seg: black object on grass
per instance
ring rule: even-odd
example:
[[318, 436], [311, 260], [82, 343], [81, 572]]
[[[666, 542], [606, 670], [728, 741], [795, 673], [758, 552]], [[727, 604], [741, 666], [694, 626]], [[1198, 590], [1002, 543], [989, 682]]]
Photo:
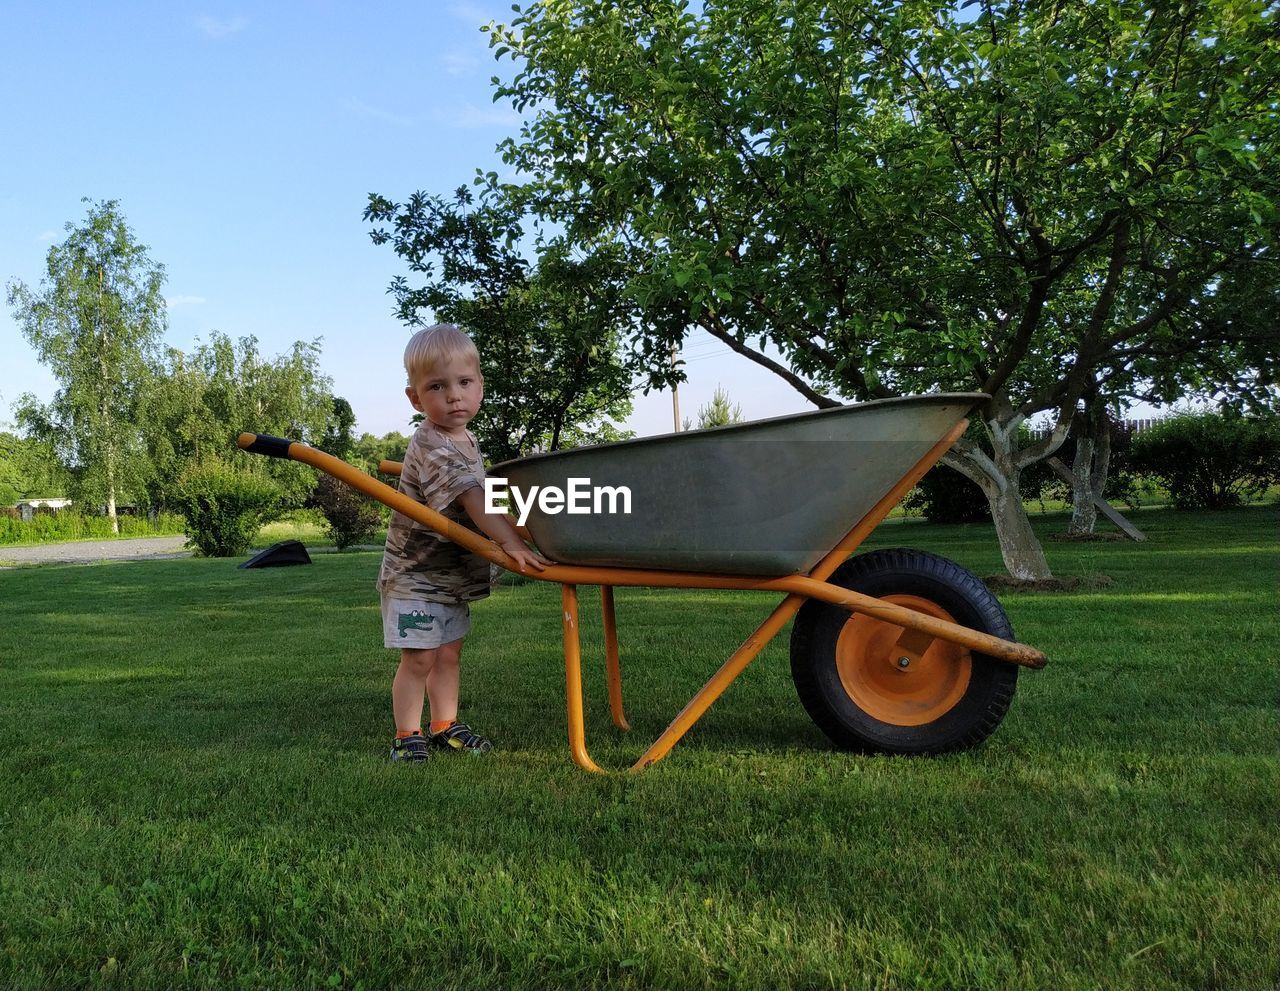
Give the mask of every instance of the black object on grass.
[[304, 545], [298, 540], [289, 540], [274, 544], [238, 566], [241, 569], [312, 564], [311, 559]]

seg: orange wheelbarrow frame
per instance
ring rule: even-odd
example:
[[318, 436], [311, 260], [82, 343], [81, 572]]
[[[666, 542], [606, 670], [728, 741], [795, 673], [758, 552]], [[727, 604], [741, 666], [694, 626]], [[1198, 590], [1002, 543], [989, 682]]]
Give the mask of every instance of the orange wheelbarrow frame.
[[[969, 420], [959, 422], [869, 511], [810, 572], [783, 577], [755, 577], [556, 564], [537, 572], [522, 568], [493, 541], [450, 520], [377, 479], [331, 455], [302, 443], [248, 433], [239, 435], [238, 445], [247, 451], [292, 459], [322, 470], [497, 565], [530, 578], [561, 584], [569, 746], [574, 763], [587, 771], [605, 773], [590, 756], [585, 742], [577, 586], [599, 586], [601, 590], [609, 699], [613, 722], [620, 730], [630, 730], [623, 707], [620, 660], [612, 589], [616, 587], [688, 588], [782, 592], [786, 597], [693, 697], [629, 770], [637, 773], [661, 760], [811, 597], [890, 623], [902, 629], [893, 651], [917, 662], [936, 638], [1021, 666], [1041, 669], [1048, 660], [1036, 649], [829, 583], [828, 579], [964, 432]], [[398, 475], [400, 464], [382, 461], [380, 471]]]

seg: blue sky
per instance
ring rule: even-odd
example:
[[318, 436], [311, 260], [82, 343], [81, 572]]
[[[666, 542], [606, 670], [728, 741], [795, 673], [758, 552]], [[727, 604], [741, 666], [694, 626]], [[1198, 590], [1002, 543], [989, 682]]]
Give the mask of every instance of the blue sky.
[[[392, 315], [385, 287], [401, 269], [389, 247], [373, 247], [361, 215], [370, 191], [401, 200], [417, 189], [443, 194], [471, 180], [476, 168], [504, 170], [494, 146], [520, 123], [508, 105], [492, 103], [489, 77], [512, 66], [493, 62], [481, 24], [511, 17], [510, 4], [483, 0], [425, 0], [357, 5], [323, 2], [224, 6], [177, 3], [42, 3], [6, 2], [0, 38], [0, 93], [4, 93], [6, 150], [0, 158], [0, 282], [18, 278], [34, 288], [42, 277], [46, 252], [87, 212], [81, 198], [118, 200], [137, 238], [168, 271], [169, 343], [184, 350], [216, 329], [234, 337], [255, 335], [268, 355], [284, 352], [294, 340], [323, 338], [322, 367], [358, 414], [358, 428], [380, 434], [405, 427], [412, 410], [404, 399], [398, 366], [407, 330]], [[751, 419], [812, 408], [788, 386], [703, 334], [684, 348], [691, 381], [680, 389], [681, 413], [690, 418], [722, 383]], [[0, 423], [11, 421], [11, 404], [26, 390], [48, 400], [57, 386], [0, 306]], [[638, 396], [630, 426], [642, 435], [671, 430], [671, 395]]]

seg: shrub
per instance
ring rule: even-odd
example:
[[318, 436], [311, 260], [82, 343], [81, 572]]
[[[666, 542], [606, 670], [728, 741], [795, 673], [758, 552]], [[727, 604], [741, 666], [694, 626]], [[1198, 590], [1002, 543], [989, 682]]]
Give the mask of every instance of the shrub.
[[1240, 504], [1244, 499], [1260, 494], [1274, 481], [1280, 480], [1280, 417], [1243, 417], [1233, 413], [1180, 414], [1133, 438], [1132, 467], [1158, 479], [1165, 486], [1175, 507], [1182, 509], [1224, 509]]
[[[109, 518], [104, 515], [83, 514], [73, 509], [54, 511], [39, 506], [30, 522], [24, 522], [17, 511], [0, 512], [0, 545], [33, 544], [92, 539], [109, 539], [115, 536], [112, 532]], [[125, 516], [118, 517], [120, 537], [137, 537], [184, 533], [183, 519], [175, 514], [161, 512], [154, 523], [145, 517]]]
[[277, 517], [283, 507], [284, 493], [278, 484], [266, 477], [242, 471], [220, 463], [208, 463], [189, 470], [179, 479], [175, 501], [186, 520], [189, 544], [208, 557], [238, 556], [246, 552], [261, 525]]
[[322, 475], [311, 498], [324, 516], [327, 532], [339, 550], [369, 540], [382, 524], [382, 518], [374, 502], [350, 486], [328, 475]]
[[946, 524], [989, 521], [991, 517], [988, 500], [980, 487], [959, 472], [943, 464], [937, 464], [925, 475], [904, 501], [904, 507], [909, 510], [919, 510], [930, 523]]

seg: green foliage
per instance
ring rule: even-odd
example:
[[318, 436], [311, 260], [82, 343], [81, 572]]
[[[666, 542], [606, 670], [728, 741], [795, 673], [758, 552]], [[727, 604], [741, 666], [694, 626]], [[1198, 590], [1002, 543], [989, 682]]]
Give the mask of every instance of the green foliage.
[[407, 450], [410, 438], [398, 432], [391, 432], [381, 437], [365, 432], [355, 441], [350, 459], [351, 463], [368, 471], [375, 471], [379, 462], [383, 460], [402, 461]]
[[980, 487], [955, 469], [939, 463], [933, 467], [908, 494], [903, 504], [907, 510], [917, 510], [931, 523], [948, 524], [990, 521], [991, 515], [988, 500]]
[[732, 403], [728, 392], [718, 385], [710, 402], [699, 409], [697, 429], [704, 429], [742, 422], [744, 418], [740, 404]]
[[270, 359], [260, 353], [256, 337], [236, 340], [214, 331], [207, 342], [186, 353], [171, 349], [142, 399], [145, 416], [144, 438], [153, 471], [147, 494], [153, 502], [163, 505], [177, 501], [179, 481], [191, 468], [235, 457], [240, 470], [272, 479], [281, 489], [286, 505], [301, 506], [314, 486], [317, 473], [306, 466], [289, 461], [235, 453], [238, 434], [245, 431], [281, 436], [316, 444], [335, 433], [339, 409], [331, 396], [331, 382], [319, 369], [320, 342], [295, 342], [288, 352]]
[[743, 0], [692, 5], [676, 0], [566, 0], [523, 4], [509, 26], [495, 26], [490, 44], [515, 62], [515, 75], [496, 90], [531, 121], [502, 145], [505, 161], [531, 179], [519, 192], [543, 220], [564, 226], [563, 242], [588, 255], [605, 250], [624, 260], [623, 287], [636, 306], [637, 330], [659, 358], [693, 324], [760, 350], [770, 342], [818, 386], [858, 398], [965, 385], [1034, 405], [1023, 413], [1060, 408], [1093, 369], [1108, 369], [1120, 389], [1164, 359], [1186, 354], [1187, 336], [1235, 340], [1269, 334], [1268, 314], [1207, 327], [1189, 316], [1222, 286], [1221, 273], [1275, 273], [1274, 226], [1280, 215], [1280, 124], [1269, 103], [1280, 73], [1275, 5], [1231, 0], [1157, 8], [1112, 0], [1098, 4], [982, 4], [971, 18], [936, 0], [886, 0], [855, 6], [794, 0], [777, 12]]
[[70, 493], [77, 501], [112, 506], [121, 491], [139, 491], [147, 479], [148, 463], [140, 441], [140, 398], [151, 372], [147, 363], [166, 327], [166, 308], [162, 294], [164, 267], [152, 262], [129, 228], [115, 200], [92, 205], [81, 228], [67, 224], [68, 239], [48, 250], [45, 278], [35, 292], [19, 281], [9, 283], [7, 297], [23, 335], [60, 384], [51, 403], [42, 405], [32, 394], [23, 394], [16, 407], [18, 424], [30, 437], [50, 445], [70, 474]]
[[416, 192], [405, 205], [371, 194], [364, 218], [378, 225], [370, 234], [375, 244], [390, 243], [412, 271], [427, 281], [412, 287], [404, 276], [397, 276], [391, 286], [400, 317], [411, 326], [421, 326], [424, 312], [464, 327], [478, 345], [485, 382], [485, 401], [471, 426], [488, 458], [498, 462], [527, 453], [624, 438], [608, 421], [625, 419], [631, 409], [631, 376], [619, 355], [619, 332], [626, 310], [614, 252], [601, 249], [583, 261], [553, 247], [544, 247], [537, 265], [528, 263], [515, 246], [524, 233], [518, 198], [492, 186], [478, 204], [464, 186], [449, 200]]
[[382, 515], [377, 508], [378, 504], [352, 487], [328, 475], [323, 475], [319, 478], [312, 500], [322, 513], [326, 522], [326, 531], [339, 550], [370, 540], [375, 532], [383, 525]]
[[238, 556], [246, 552], [261, 525], [278, 517], [286, 504], [286, 493], [279, 483], [242, 465], [233, 466], [212, 459], [191, 467], [180, 478], [173, 494], [173, 501], [185, 518], [189, 543], [206, 557]]
[[148, 518], [124, 514], [118, 518], [118, 533], [113, 531], [111, 520], [106, 516], [95, 514], [83, 514], [72, 509], [65, 509], [55, 512], [37, 510], [30, 521], [24, 521], [17, 515], [0, 514], [0, 545], [53, 543], [79, 540], [138, 537], [179, 534], [184, 533], [184, 520], [176, 514], [160, 513], [154, 522]]
[[1131, 459], [1135, 470], [1157, 477], [1168, 491], [1174, 506], [1183, 509], [1227, 509], [1263, 492], [1271, 484], [1280, 481], [1280, 417], [1243, 417], [1230, 413], [1205, 412], [1172, 417], [1133, 438]]
[[343, 398], [335, 396], [332, 400], [332, 413], [329, 425], [317, 446], [322, 450], [340, 459], [349, 461], [355, 442], [353, 431], [356, 420], [354, 412], [349, 402]]
[[19, 497], [42, 497], [65, 496], [72, 490], [72, 480], [68, 472], [57, 463], [55, 450], [51, 444], [30, 438], [21, 438], [8, 432], [0, 432], [0, 480], [17, 490]]

